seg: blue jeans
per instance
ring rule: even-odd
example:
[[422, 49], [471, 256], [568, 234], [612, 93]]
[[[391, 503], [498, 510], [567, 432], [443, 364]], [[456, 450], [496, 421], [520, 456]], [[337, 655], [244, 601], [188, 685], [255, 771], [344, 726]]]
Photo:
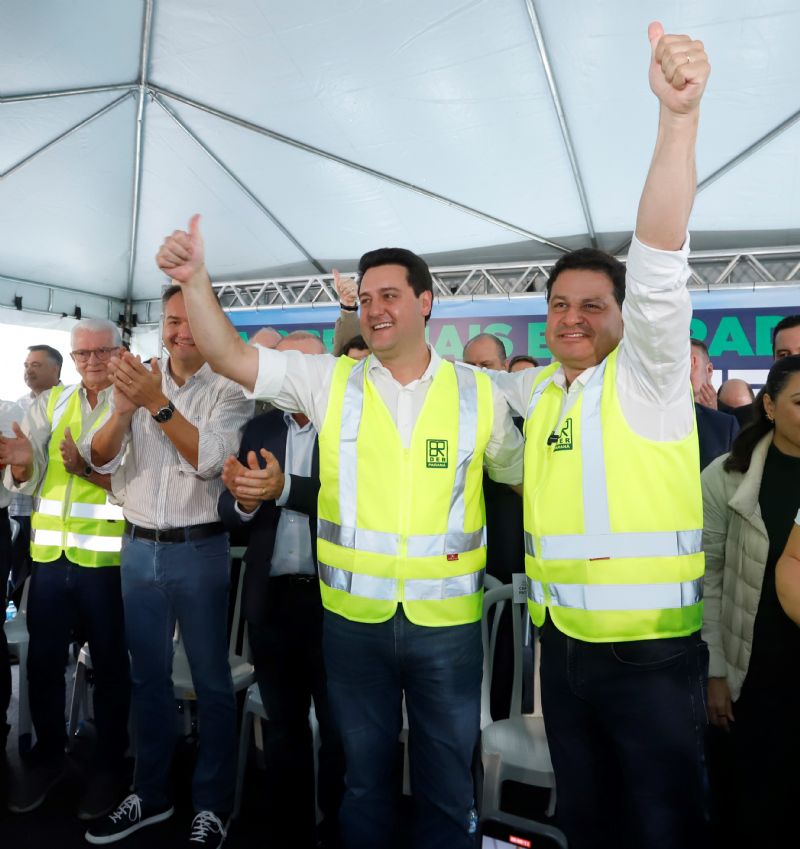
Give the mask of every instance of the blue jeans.
[[37, 737], [34, 755], [44, 761], [63, 759], [65, 740], [65, 672], [69, 644], [73, 634], [81, 641], [88, 641], [91, 655], [94, 681], [94, 715], [97, 732], [96, 758], [98, 767], [111, 770], [120, 766], [128, 744], [127, 730], [130, 700], [129, 662], [125, 642], [119, 566], [87, 567], [74, 564], [63, 555], [53, 562], [34, 562], [28, 599], [27, 622], [30, 637], [27, 668], [31, 716]]
[[607, 643], [590, 643], [566, 636], [548, 619], [542, 631], [541, 681], [544, 719], [557, 787], [557, 820], [573, 849], [702, 849], [707, 846], [707, 792], [704, 752], [706, 717], [704, 695], [707, 677], [708, 651], [698, 634], [686, 637]]
[[469, 812], [473, 804], [474, 788], [471, 766], [479, 738], [482, 655], [480, 623], [445, 627], [423, 627], [411, 623], [400, 608], [391, 620], [376, 624], [354, 622], [325, 611], [323, 647], [331, 708], [342, 739], [346, 760], [345, 795], [340, 811], [341, 832], [346, 849], [373, 849], [389, 845], [396, 832], [397, 809], [396, 776], [398, 738], [402, 727], [401, 702], [405, 692], [409, 729], [411, 786], [415, 807], [413, 838], [414, 849], [461, 849], [475, 845], [468, 831]]
[[230, 564], [227, 533], [183, 543], [163, 543], [131, 538], [125, 534], [122, 552], [122, 588], [133, 688], [133, 709], [136, 737], [135, 789], [146, 805], [161, 808], [168, 806], [171, 800], [170, 783], [171, 762], [177, 737], [175, 699], [172, 681], [173, 635], [177, 618], [190, 666], [198, 703], [199, 749], [192, 787], [194, 809], [227, 812], [232, 809], [236, 753], [236, 708], [228, 656], [227, 618]]

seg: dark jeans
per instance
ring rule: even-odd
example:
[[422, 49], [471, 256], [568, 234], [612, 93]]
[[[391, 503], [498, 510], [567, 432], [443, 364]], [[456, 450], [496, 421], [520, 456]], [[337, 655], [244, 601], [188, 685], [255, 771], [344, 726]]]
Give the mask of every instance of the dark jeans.
[[313, 741], [308, 717], [312, 697], [319, 726], [320, 742], [318, 784], [319, 805], [324, 817], [321, 831], [331, 845], [336, 844], [338, 813], [344, 790], [344, 754], [331, 720], [322, 650], [322, 627], [323, 613], [318, 580], [279, 575], [270, 579], [261, 622], [249, 624], [249, 637], [256, 678], [269, 719], [265, 728], [265, 757], [268, 772], [264, 839], [270, 846], [303, 849], [315, 846], [314, 761]]
[[589, 643], [564, 636], [549, 619], [542, 631], [541, 675], [544, 718], [557, 786], [557, 819], [572, 849], [692, 849], [707, 846], [707, 788], [704, 752], [705, 708], [708, 650], [697, 634], [680, 638], [610, 643]]
[[36, 756], [48, 760], [62, 757], [65, 744], [65, 669], [72, 630], [79, 632], [89, 642], [94, 678], [94, 709], [97, 738], [96, 754], [99, 767], [114, 768], [119, 766], [128, 745], [127, 729], [130, 699], [129, 663], [125, 642], [119, 568], [111, 566], [95, 568], [76, 565], [62, 555], [58, 560], [46, 563], [34, 562], [28, 599], [27, 622], [29, 632], [28, 677], [31, 716], [37, 737]]
[[236, 756], [236, 708], [228, 652], [228, 626], [227, 619], [230, 565], [227, 533], [190, 542], [162, 543], [127, 536], [123, 536], [122, 563], [122, 586], [133, 689], [133, 710], [136, 735], [136, 759], [135, 788], [147, 806], [166, 808], [172, 799], [170, 780], [172, 758], [177, 738], [177, 717], [172, 679], [173, 637], [177, 618], [189, 662], [197, 700], [200, 743], [192, 786], [194, 809], [226, 813], [232, 809]]
[[[0, 625], [0, 753], [4, 750], [7, 734], [7, 713], [10, 702], [12, 686], [7, 639], [1, 622]], [[3, 623], [7, 603], [6, 594], [9, 572], [11, 564], [11, 543], [7, 508], [3, 507], [0, 511], [0, 602], [2, 606]]]
[[397, 746], [402, 724], [401, 702], [404, 692], [409, 722], [410, 768], [415, 810], [412, 841], [415, 849], [461, 849], [475, 844], [468, 832], [469, 812], [473, 804], [474, 788], [471, 765], [479, 738], [482, 655], [480, 623], [446, 627], [425, 627], [412, 624], [400, 608], [391, 620], [375, 624], [354, 622], [326, 611], [324, 621], [324, 650], [330, 701], [343, 742], [346, 762], [346, 790], [339, 817], [346, 849], [372, 849], [389, 846], [397, 830], [397, 806], [395, 774]]

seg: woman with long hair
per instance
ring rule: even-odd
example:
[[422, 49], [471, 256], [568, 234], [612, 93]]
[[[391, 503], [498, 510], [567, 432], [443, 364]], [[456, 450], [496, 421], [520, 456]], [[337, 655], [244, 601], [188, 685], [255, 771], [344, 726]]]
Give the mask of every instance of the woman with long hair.
[[778, 838], [796, 819], [796, 776], [800, 758], [800, 629], [783, 611], [776, 592], [776, 565], [785, 547], [800, 504], [800, 355], [776, 360], [755, 402], [756, 416], [737, 436], [730, 453], [714, 461], [702, 474], [704, 505], [704, 547], [706, 555], [705, 602], [703, 634], [710, 651], [708, 698], [709, 722], [730, 733], [734, 803], [729, 823], [736, 828], [741, 845], [782, 845]]

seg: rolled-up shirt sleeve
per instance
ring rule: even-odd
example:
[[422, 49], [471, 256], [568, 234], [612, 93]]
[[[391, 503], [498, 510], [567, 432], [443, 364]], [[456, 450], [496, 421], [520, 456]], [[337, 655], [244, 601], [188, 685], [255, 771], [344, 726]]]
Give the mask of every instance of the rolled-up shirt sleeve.
[[111, 396], [108, 403], [98, 416], [93, 418], [78, 443], [78, 449], [81, 455], [92, 468], [100, 474], [113, 474], [118, 471], [122, 463], [131, 438], [130, 429], [124, 434], [120, 450], [117, 455], [104, 464], [99, 466], [92, 463], [92, 440], [97, 433], [105, 424], [108, 420], [114, 407], [113, 396]]
[[504, 484], [520, 484], [523, 478], [523, 464], [524, 442], [522, 435], [513, 422], [505, 396], [493, 386], [492, 391], [494, 413], [493, 424], [484, 459], [486, 469], [491, 479]]
[[254, 402], [246, 397], [243, 390], [236, 384], [229, 382], [221, 391], [209, 417], [200, 427], [196, 426], [198, 431], [198, 463], [196, 468], [179, 454], [179, 472], [196, 476], [204, 480], [212, 479], [220, 476], [226, 458], [230, 455], [237, 455], [243, 427], [252, 417], [254, 412]]

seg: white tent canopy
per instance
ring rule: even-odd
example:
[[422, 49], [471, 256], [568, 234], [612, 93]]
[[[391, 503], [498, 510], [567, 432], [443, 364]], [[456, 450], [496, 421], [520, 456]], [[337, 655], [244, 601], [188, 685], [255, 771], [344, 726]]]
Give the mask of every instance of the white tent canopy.
[[157, 298], [164, 281], [152, 259], [164, 235], [201, 211], [210, 269], [217, 281], [328, 273], [332, 266], [353, 268], [361, 252], [387, 243], [408, 246], [438, 265], [552, 259], [565, 249], [594, 243], [608, 250], [624, 250], [654, 142], [657, 108], [647, 85], [647, 23], [653, 19], [704, 40], [714, 70], [704, 106], [697, 161], [702, 188], [692, 217], [693, 248], [735, 253], [743, 249], [800, 245], [800, 54], [795, 43], [800, 24], [797, 0], [697, 0], [665, 3], [648, 0], [338, 0], [325, 3], [308, 0], [126, 0], [37, 0], [31, 3], [0, 1], [0, 305], [53, 313], [118, 316], [129, 305]]

